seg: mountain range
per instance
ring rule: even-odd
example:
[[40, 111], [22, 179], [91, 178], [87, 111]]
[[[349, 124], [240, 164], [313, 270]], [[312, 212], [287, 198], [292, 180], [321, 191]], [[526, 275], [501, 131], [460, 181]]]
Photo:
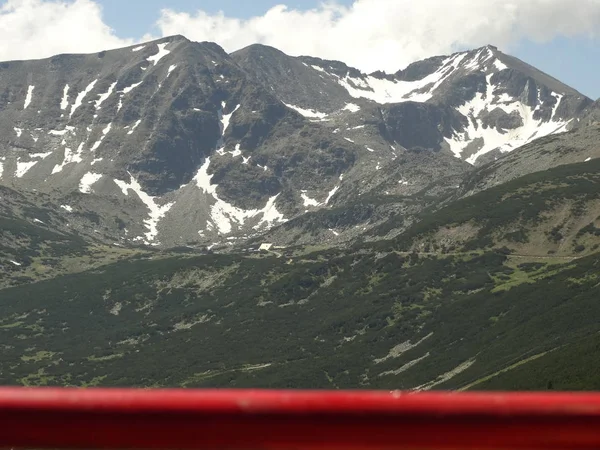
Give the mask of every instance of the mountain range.
[[[0, 311], [0, 330], [7, 359], [0, 362], [0, 382], [25, 384], [237, 386], [431, 388], [505, 387], [509, 382], [524, 388], [544, 386], [550, 376], [554, 385], [580, 389], [593, 385], [595, 325], [581, 315], [593, 317], [597, 254], [600, 244], [600, 203], [597, 178], [600, 104], [537, 69], [491, 46], [418, 61], [395, 73], [364, 73], [341, 62], [306, 56], [292, 57], [272, 47], [256, 44], [229, 54], [216, 44], [173, 36], [129, 47], [84, 55], [58, 55], [44, 60], [0, 62]], [[576, 379], [558, 363], [570, 352], [578, 355], [582, 374]], [[544, 365], [533, 382], [528, 362]]]

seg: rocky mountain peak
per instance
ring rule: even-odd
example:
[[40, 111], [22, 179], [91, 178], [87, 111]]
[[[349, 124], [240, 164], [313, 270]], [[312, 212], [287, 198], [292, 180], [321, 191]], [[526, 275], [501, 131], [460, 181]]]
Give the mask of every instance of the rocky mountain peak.
[[272, 47], [255, 44], [229, 55], [215, 42], [191, 42], [183, 36], [172, 36], [124, 48], [84, 55], [59, 55], [45, 60], [0, 62], [0, 182], [17, 190], [46, 192], [63, 209], [73, 227], [98, 234], [104, 239], [153, 245], [206, 244], [249, 239], [276, 225], [310, 212], [345, 204], [361, 196], [410, 195], [425, 188], [446, 169], [444, 181], [436, 183], [436, 191], [447, 192], [468, 166], [513, 150], [538, 137], [566, 130], [575, 125], [591, 101], [567, 86], [491, 46], [416, 62], [392, 75], [380, 71], [368, 74], [342, 63], [308, 56], [292, 57]]

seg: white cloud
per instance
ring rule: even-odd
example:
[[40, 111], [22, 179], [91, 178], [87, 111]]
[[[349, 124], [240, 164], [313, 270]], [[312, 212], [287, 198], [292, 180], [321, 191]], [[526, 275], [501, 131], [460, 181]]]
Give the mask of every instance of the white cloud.
[[228, 17], [221, 14], [210, 15], [200, 10], [193, 14], [166, 9], [162, 11], [158, 25], [163, 35], [182, 34], [196, 41], [216, 41], [228, 51], [233, 51], [256, 42], [274, 46], [291, 55], [305, 54], [340, 60], [366, 71], [381, 69], [395, 71], [413, 61], [430, 56], [449, 53], [456, 50], [492, 44], [506, 50], [523, 38], [541, 42], [560, 36], [593, 36], [600, 26], [600, 0], [577, 0], [575, 4], [569, 0], [357, 0], [349, 8], [332, 1], [310, 11], [298, 11], [282, 5], [275, 6], [263, 15], [244, 20]]
[[91, 0], [60, 1], [36, 0], [8, 0], [0, 6], [0, 29], [1, 35], [0, 60], [31, 59], [48, 57], [62, 53], [79, 53], [92, 52], [130, 45], [134, 41], [117, 37], [112, 29], [103, 22], [99, 4]]
[[[291, 55], [310, 55], [340, 60], [368, 72], [379, 69], [394, 71], [418, 59], [491, 43], [507, 51], [524, 37], [542, 42], [558, 36], [594, 36], [595, 30], [600, 30], [600, 0], [452, 0], [356, 0], [350, 7], [331, 1], [309, 11], [294, 10], [283, 5], [274, 6], [263, 15], [243, 20], [219, 14], [211, 14], [201, 11], [190, 13], [166, 9], [161, 11], [157, 25], [162, 35], [182, 34], [193, 40], [216, 42], [230, 52], [257, 42], [274, 46]], [[0, 60], [40, 58], [66, 52], [91, 52], [134, 44], [133, 39], [122, 39], [103, 21], [100, 2], [91, 0], [8, 0], [0, 6], [0, 29], [2, 33]]]

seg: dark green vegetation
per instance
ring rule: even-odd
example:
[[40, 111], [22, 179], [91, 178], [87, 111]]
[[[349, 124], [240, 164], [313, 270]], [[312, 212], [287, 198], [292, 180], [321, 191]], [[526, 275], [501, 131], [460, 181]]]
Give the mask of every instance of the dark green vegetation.
[[103, 245], [85, 238], [75, 232], [61, 230], [53, 224], [53, 218], [45, 208], [28, 206], [23, 211], [23, 215], [18, 215], [13, 211], [0, 212], [0, 288], [31, 283], [69, 273], [82, 271], [136, 255], [142, 255], [150, 252], [139, 249]]
[[558, 254], [568, 256], [574, 253], [592, 253], [598, 250], [600, 243], [600, 202], [600, 159], [587, 162], [561, 166], [542, 172], [533, 173], [463, 199], [454, 202], [433, 214], [429, 214], [396, 241], [395, 248], [406, 250], [427, 248], [431, 251], [445, 252], [506, 247], [509, 251], [538, 256]]
[[[600, 163], [592, 161], [529, 175], [448, 205], [445, 209], [422, 216], [421, 221], [394, 240], [358, 243], [346, 249], [332, 248], [313, 252], [294, 247], [275, 254], [219, 254], [199, 256], [185, 252], [147, 253], [85, 271], [0, 290], [0, 384], [102, 386], [206, 386], [314, 388], [531, 389], [587, 389], [599, 387], [598, 366], [600, 277], [598, 189]], [[328, 214], [332, 220], [348, 220], [336, 209]]]
[[[285, 265], [275, 257], [241, 259], [227, 255], [120, 262], [99, 270], [4, 290], [1, 298], [4, 315], [0, 324], [3, 346], [0, 383], [79, 385], [190, 386], [332, 387], [411, 388], [437, 380], [439, 388], [459, 388], [489, 376], [531, 356], [579, 342], [582, 337], [598, 332], [597, 310], [598, 258], [588, 257], [567, 265], [541, 264], [533, 271], [505, 255], [490, 253], [437, 258], [391, 253], [376, 256], [319, 252]], [[582, 348], [580, 358], [591, 356]]]

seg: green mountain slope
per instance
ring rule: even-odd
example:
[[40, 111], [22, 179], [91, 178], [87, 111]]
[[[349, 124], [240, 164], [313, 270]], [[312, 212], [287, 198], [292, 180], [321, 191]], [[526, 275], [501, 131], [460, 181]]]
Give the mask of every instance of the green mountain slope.
[[[252, 253], [203, 255], [155, 253], [135, 256], [90, 270], [0, 290], [0, 340], [4, 357], [0, 361], [0, 384], [48, 385], [293, 387], [298, 388], [469, 389], [543, 388], [550, 380], [557, 389], [594, 387], [593, 377], [584, 371], [595, 368], [600, 268], [596, 226], [600, 160], [534, 173], [453, 203], [438, 212], [423, 217], [420, 222], [394, 240], [357, 244], [347, 249], [333, 248], [312, 253], [300, 247], [277, 250], [276, 256]], [[570, 354], [573, 370], [563, 363]]]
[[597, 332], [597, 257], [592, 256], [566, 264], [525, 264], [505, 255], [491, 253], [442, 257], [395, 254], [381, 255], [337, 254], [330, 252], [290, 258], [294, 263], [284, 264], [277, 257], [245, 258], [224, 255], [144, 261], [125, 261], [94, 271], [4, 290], [0, 299], [3, 315], [0, 324], [3, 346], [0, 383], [81, 385], [186, 386], [336, 387], [407, 388], [424, 387], [459, 388], [533, 356]]
[[424, 250], [435, 252], [447, 252], [506, 247], [510, 251], [534, 256], [588, 254], [597, 250], [600, 245], [600, 159], [587, 162], [560, 166], [546, 171], [533, 173], [452, 203], [437, 212], [427, 215], [416, 225], [396, 240], [396, 247], [405, 250]]

